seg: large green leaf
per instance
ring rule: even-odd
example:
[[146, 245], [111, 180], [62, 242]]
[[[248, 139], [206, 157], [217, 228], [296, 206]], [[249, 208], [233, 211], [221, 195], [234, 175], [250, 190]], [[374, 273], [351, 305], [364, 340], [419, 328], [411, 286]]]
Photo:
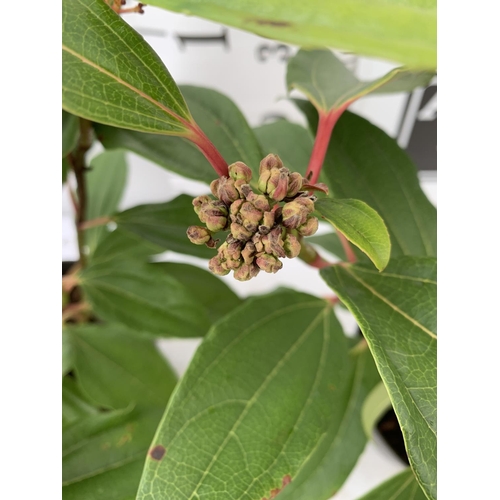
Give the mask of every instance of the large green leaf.
[[123, 20], [103, 0], [63, 0], [63, 50], [62, 57], [63, 79], [63, 108], [69, 112], [96, 122], [148, 132], [178, 135], [185, 135], [191, 119], [190, 113], [180, 92], [164, 64], [142, 37]]
[[63, 158], [69, 154], [76, 146], [78, 141], [79, 133], [79, 119], [78, 117], [67, 112], [62, 109], [62, 156]]
[[202, 343], [169, 404], [152, 444], [153, 453], [148, 457], [138, 496], [139, 500], [153, 498], [183, 499], [188, 498], [212, 498], [232, 500], [251, 498], [272, 498], [282, 488], [293, 491], [295, 480], [300, 487], [311, 464], [318, 464], [331, 453], [335, 441], [350, 426], [349, 403], [357, 404], [357, 391], [361, 390], [353, 380], [354, 363], [349, 359], [346, 340], [330, 306], [322, 300], [303, 294], [287, 291], [251, 299], [216, 324]]
[[[436, 256], [437, 248], [437, 222], [436, 209], [427, 198], [420, 187], [416, 168], [408, 156], [393, 139], [380, 129], [358, 115], [346, 111], [339, 120], [333, 132], [323, 167], [321, 179], [330, 189], [330, 195], [340, 198], [352, 198], [361, 200], [377, 211], [384, 221], [389, 231], [392, 249], [391, 257], [404, 255], [427, 256]], [[311, 128], [315, 130], [317, 123], [317, 113], [311, 104], [302, 102], [300, 108], [309, 110], [306, 115], [310, 121]]]
[[325, 199], [318, 200], [315, 204], [315, 209], [351, 242], [363, 251], [372, 261], [380, 271], [386, 267], [389, 261], [391, 250], [391, 244], [388, 231], [383, 221], [376, 211], [360, 200], [346, 199]]
[[204, 246], [195, 245], [190, 242], [186, 234], [188, 227], [192, 225], [200, 225], [200, 221], [193, 208], [191, 196], [181, 195], [169, 202], [156, 204], [140, 205], [115, 215], [113, 219], [121, 230], [132, 233], [165, 249], [209, 259], [215, 255], [215, 251]]
[[333, 1], [313, 0], [306, 2], [299, 0], [269, 0], [264, 4], [250, 0], [236, 0], [229, 2], [222, 0], [151, 0], [149, 4], [175, 11], [205, 18], [252, 32], [264, 37], [284, 41], [295, 45], [311, 47], [326, 46], [396, 61], [416, 67], [436, 68], [436, 0], [337, 0]]
[[205, 335], [209, 327], [209, 322], [205, 309], [194, 299], [186, 288], [175, 279], [160, 272], [147, 265], [143, 265], [133, 260], [113, 260], [100, 263], [94, 263], [80, 273], [80, 284], [96, 315], [108, 321], [121, 323], [134, 330], [142, 331], [162, 336], [185, 337], [199, 337]]
[[358, 500], [425, 500], [426, 498], [423, 492], [419, 486], [411, 469], [409, 468], [387, 481]]
[[85, 418], [65, 427], [63, 434], [63, 500], [134, 500], [136, 495], [146, 454], [161, 415], [161, 411], [142, 413], [128, 409], [103, 413]]
[[273, 123], [263, 125], [254, 129], [256, 135], [265, 154], [273, 153], [279, 155], [287, 168], [305, 175], [313, 144], [313, 138], [312, 134], [301, 126], [284, 120], [280, 120]]
[[168, 262], [161, 262], [152, 264], [155, 269], [159, 269], [180, 282], [189, 290], [191, 294], [200, 304], [204, 306], [211, 323], [213, 323], [240, 305], [242, 301], [222, 280], [206, 270], [188, 264]]
[[437, 374], [436, 295], [436, 259], [427, 257], [405, 257], [392, 260], [384, 273], [380, 273], [360, 265], [331, 266], [320, 271], [324, 279], [354, 315], [367, 341], [390, 397], [401, 426], [410, 462], [418, 481], [430, 499], [436, 499]]
[[367, 397], [364, 403], [362, 411], [362, 423], [365, 434], [370, 437], [377, 423], [392, 406], [387, 390], [383, 382], [381, 380], [373, 389]]
[[329, 50], [325, 49], [309, 50], [302, 49], [288, 62], [287, 77], [287, 85], [289, 89], [294, 88], [304, 93], [317, 109], [325, 113], [344, 108], [359, 98], [372, 92], [382, 93], [397, 92], [408, 92], [419, 86], [427, 86], [435, 72], [425, 71], [413, 72], [405, 68], [396, 68], [382, 77], [368, 82], [362, 82]]
[[75, 378], [71, 376], [64, 376], [62, 382], [62, 423], [64, 427], [77, 421], [99, 413], [99, 409], [89, 401], [85, 394], [83, 394]]
[[101, 406], [117, 409], [124, 408], [133, 402], [138, 407], [155, 407], [163, 410], [176, 383], [176, 378], [165, 359], [157, 350], [152, 340], [139, 338], [120, 325], [87, 325], [78, 327], [67, 328], [66, 332], [73, 345], [76, 375], [82, 388], [89, 397]]
[[[214, 90], [192, 86], [180, 86], [193, 117], [229, 164], [239, 161], [244, 161], [257, 173], [262, 154], [258, 143], [245, 118], [234, 102], [224, 95]], [[183, 138], [137, 132], [103, 125], [96, 125], [96, 132], [99, 139], [106, 148], [126, 148], [154, 162], [163, 167], [186, 177], [209, 183], [217, 176], [203, 155], [193, 143]]]
[[[93, 158], [90, 163], [90, 172], [86, 173], [87, 179], [88, 202], [86, 217], [88, 221], [102, 216], [108, 216], [116, 211], [125, 187], [127, 175], [127, 165], [124, 151], [116, 150], [118, 151], [106, 151]], [[85, 230], [85, 241], [89, 248], [91, 255], [95, 250], [100, 240], [107, 235], [107, 230], [105, 226], [99, 226]]]

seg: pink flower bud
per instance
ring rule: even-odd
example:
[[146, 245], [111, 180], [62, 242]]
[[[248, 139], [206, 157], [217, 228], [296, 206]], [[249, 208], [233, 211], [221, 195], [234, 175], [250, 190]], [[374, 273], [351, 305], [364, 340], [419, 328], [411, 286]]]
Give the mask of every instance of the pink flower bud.
[[241, 256], [243, 257], [245, 264], [249, 264], [253, 262], [256, 250], [256, 248], [254, 244], [250, 241], [248, 241], [245, 246], [243, 250], [241, 252]]
[[275, 273], [282, 268], [283, 264], [279, 259], [272, 255], [265, 254], [256, 258], [255, 262], [260, 269], [268, 273]]
[[262, 241], [263, 236], [259, 234], [255, 234], [252, 239], [252, 241], [255, 246], [256, 251], [257, 253], [265, 251], [264, 250], [264, 245]]
[[268, 199], [263, 195], [258, 195], [253, 192], [250, 192], [246, 197], [247, 201], [251, 202], [254, 206], [256, 208], [262, 211], [269, 211], [270, 209], [270, 205]]
[[257, 226], [261, 220], [263, 215], [262, 211], [258, 210], [253, 204], [249, 202], [244, 202], [240, 209], [240, 213], [244, 221], [246, 220], [253, 225]]
[[271, 198], [277, 201], [281, 201], [286, 197], [288, 189], [288, 183], [289, 173], [288, 169], [283, 168], [278, 171], [279, 175], [277, 176], [273, 173], [268, 183], [267, 192]]
[[301, 189], [303, 184], [303, 178], [301, 174], [297, 172], [294, 172], [289, 175], [288, 184], [287, 197], [292, 197], [296, 195]]
[[218, 198], [219, 197], [218, 193], [218, 189], [220, 182], [221, 178], [216, 178], [218, 179], [213, 180], [210, 185], [210, 189], [214, 197]]
[[216, 255], [209, 261], [208, 266], [209, 269], [213, 274], [221, 276], [227, 275], [230, 271], [227, 269], [223, 269], [221, 261], [218, 255]]
[[296, 258], [299, 254], [301, 249], [301, 245], [299, 241], [295, 236], [291, 234], [287, 234], [284, 243], [284, 250], [287, 258]]
[[297, 228], [297, 231], [303, 236], [311, 236], [316, 233], [316, 232], [318, 228], [318, 219], [315, 217], [309, 217], [306, 222], [306, 223]]
[[197, 245], [203, 245], [211, 240], [211, 234], [206, 228], [198, 226], [190, 226], [187, 230], [186, 234], [191, 242]]
[[[229, 206], [232, 203], [240, 198], [240, 194], [235, 186], [235, 181], [226, 177], [222, 177], [215, 182], [219, 181], [216, 186], [217, 190], [217, 194], [215, 196], [225, 204]], [[212, 185], [215, 183], [211, 183], [211, 189]]]
[[247, 281], [258, 275], [260, 269], [256, 265], [252, 263], [248, 264], [245, 263], [238, 269], [234, 272], [234, 278], [240, 281]]
[[242, 162], [238, 161], [239, 162], [234, 163], [228, 167], [229, 172], [229, 176], [234, 180], [244, 180], [247, 184], [252, 178], [252, 171], [247, 165]]
[[252, 237], [253, 233], [249, 231], [242, 225], [237, 223], [238, 222], [233, 222], [230, 227], [232, 236], [236, 239], [244, 242], [249, 240]]
[[209, 196], [203, 195], [204, 196], [199, 196], [193, 199], [192, 203], [194, 208], [195, 213], [199, 216], [201, 222], [205, 222], [202, 218], [201, 211], [204, 205], [208, 204], [211, 200]]
[[283, 164], [281, 160], [278, 155], [273, 154], [269, 154], [260, 162], [259, 173], [261, 175], [264, 171], [273, 169], [274, 168], [280, 169], [283, 165]]

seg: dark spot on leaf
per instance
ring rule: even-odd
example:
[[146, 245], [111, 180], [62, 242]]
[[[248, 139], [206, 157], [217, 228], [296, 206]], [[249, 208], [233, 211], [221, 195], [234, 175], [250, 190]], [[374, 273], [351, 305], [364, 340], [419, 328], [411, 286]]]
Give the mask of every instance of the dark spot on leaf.
[[276, 498], [278, 494], [282, 491], [284, 487], [288, 485], [291, 481], [291, 476], [289, 475], [285, 475], [282, 480], [282, 487], [271, 490], [269, 498], [265, 497], [261, 500], [272, 500]]
[[158, 461], [162, 459], [165, 454], [166, 450], [164, 446], [160, 445], [156, 445], [155, 447], [150, 450], [149, 454], [151, 458]]
[[253, 19], [252, 21], [259, 25], [266, 26], [270, 26], [279, 28], [280, 27], [291, 27], [292, 25], [293, 24], [287, 21], [281, 21], [265, 19]]

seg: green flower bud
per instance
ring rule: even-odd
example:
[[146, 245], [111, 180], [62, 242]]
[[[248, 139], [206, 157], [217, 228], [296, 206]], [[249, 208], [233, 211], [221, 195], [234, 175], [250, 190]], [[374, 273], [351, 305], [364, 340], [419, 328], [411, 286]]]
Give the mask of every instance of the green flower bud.
[[258, 275], [259, 269], [255, 264], [252, 263], [248, 264], [244, 264], [238, 269], [234, 273], [234, 278], [240, 281], [247, 281]]
[[241, 244], [242, 243], [237, 240], [233, 242], [228, 244], [227, 249], [227, 254], [229, 258], [235, 260], [239, 260], [241, 255]]
[[215, 256], [209, 261], [208, 266], [209, 269], [213, 274], [221, 276], [227, 275], [230, 271], [229, 270], [222, 267], [222, 263], [220, 258], [217, 254], [216, 256]]
[[267, 192], [267, 184], [271, 176], [271, 170], [263, 170], [259, 177], [258, 184], [258, 189], [263, 193]]
[[214, 197], [218, 198], [218, 189], [220, 182], [221, 178], [216, 178], [218, 179], [213, 180], [210, 185], [210, 189]]
[[268, 181], [267, 192], [271, 198], [277, 201], [281, 201], [286, 197], [288, 189], [288, 183], [289, 173], [288, 169], [283, 168], [278, 171], [279, 175], [276, 177], [273, 170], [270, 180]]
[[241, 252], [241, 256], [243, 257], [244, 261], [245, 264], [249, 264], [253, 262], [256, 251], [256, 248], [253, 242], [249, 241], [248, 241], [245, 246], [243, 250]]
[[239, 162], [234, 163], [228, 167], [229, 172], [229, 176], [234, 180], [244, 180], [247, 184], [252, 178], [252, 171], [247, 165], [242, 162], [238, 161]]
[[[286, 255], [284, 248], [284, 243], [282, 235], [282, 228], [279, 226], [274, 229], [267, 235], [263, 237], [264, 247], [265, 245], [266, 253], [271, 253], [277, 257], [285, 257]], [[267, 248], [266, 247], [266, 241], [265, 243], [264, 238], [266, 238], [268, 243]]]
[[227, 216], [228, 212], [227, 208], [223, 202], [219, 201], [211, 201], [202, 205], [199, 216], [201, 221], [205, 223], [210, 231], [215, 232], [222, 230], [226, 227], [227, 223]]
[[194, 208], [195, 213], [200, 217], [201, 222], [205, 222], [202, 218], [201, 211], [202, 207], [212, 201], [209, 196], [203, 195], [204, 196], [199, 196], [193, 199], [192, 203]]
[[262, 224], [260, 225], [258, 229], [261, 234], [268, 234], [272, 228], [275, 222], [275, 212], [264, 212]]
[[283, 167], [283, 163], [282, 162], [278, 155], [273, 154], [269, 154], [260, 162], [259, 173], [261, 175], [264, 171], [269, 170], [275, 168], [279, 169]]
[[244, 242], [247, 241], [252, 237], [253, 233], [249, 231], [242, 225], [236, 222], [232, 222], [230, 227], [232, 236], [236, 239]]
[[283, 206], [282, 217], [284, 226], [291, 229], [295, 229], [305, 223], [309, 214], [314, 210], [314, 202], [308, 198], [300, 197], [292, 201], [287, 203]]
[[246, 197], [247, 201], [251, 202], [254, 206], [254, 207], [263, 212], [265, 211], [269, 211], [271, 207], [270, 206], [268, 199], [263, 195], [258, 195], [253, 192], [250, 192]]
[[307, 219], [306, 223], [297, 228], [297, 231], [303, 236], [311, 236], [316, 233], [316, 232], [318, 228], [318, 219], [312, 216]]
[[286, 257], [291, 258], [296, 258], [299, 254], [301, 249], [301, 245], [299, 241], [295, 236], [291, 234], [287, 234], [283, 245]]
[[252, 239], [252, 241], [255, 247], [257, 253], [265, 251], [264, 250], [264, 245], [262, 241], [263, 236], [259, 234], [255, 234]]
[[292, 197], [296, 195], [301, 189], [303, 185], [303, 178], [301, 174], [297, 172], [294, 172], [289, 175], [288, 182], [288, 184], [287, 197]]
[[215, 196], [225, 204], [229, 205], [240, 198], [240, 194], [235, 186], [235, 181], [226, 177], [222, 177], [212, 182], [210, 187]]
[[261, 220], [263, 215], [262, 211], [258, 210], [253, 204], [247, 201], [242, 205], [240, 209], [240, 213], [244, 221], [248, 221], [251, 224], [257, 226]]
[[282, 268], [283, 264], [279, 259], [272, 255], [265, 254], [256, 258], [255, 262], [258, 267], [262, 270], [268, 273], [275, 273]]
[[197, 245], [202, 245], [208, 243], [211, 239], [211, 233], [206, 228], [198, 226], [190, 226], [187, 230], [186, 234], [191, 242]]

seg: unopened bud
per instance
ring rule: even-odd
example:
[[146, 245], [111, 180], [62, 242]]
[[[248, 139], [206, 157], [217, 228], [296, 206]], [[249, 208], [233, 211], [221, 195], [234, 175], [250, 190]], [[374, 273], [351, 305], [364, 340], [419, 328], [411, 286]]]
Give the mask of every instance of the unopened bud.
[[262, 224], [258, 228], [260, 233], [264, 234], [268, 234], [272, 228], [275, 222], [275, 213], [273, 212], [264, 212]]
[[257, 226], [261, 220], [263, 215], [262, 211], [258, 210], [253, 204], [249, 202], [245, 202], [241, 207], [240, 212], [244, 220], [248, 221], [251, 224]]
[[254, 207], [264, 212], [265, 211], [269, 211], [270, 209], [270, 205], [268, 199], [263, 195], [258, 195], [253, 192], [250, 192], [246, 197], [246, 199], [254, 205]]
[[252, 263], [248, 264], [244, 263], [238, 270], [234, 271], [234, 278], [240, 281], [247, 281], [258, 275], [260, 269], [256, 265]]
[[271, 170], [263, 170], [259, 177], [258, 184], [258, 189], [263, 193], [267, 192], [267, 184], [271, 176]]
[[213, 273], [213, 274], [221, 276], [227, 275], [230, 272], [229, 269], [225, 269], [222, 267], [222, 263], [220, 257], [216, 254], [208, 263], [209, 270]]
[[297, 200], [284, 204], [282, 213], [283, 221], [283, 225], [288, 228], [295, 229], [306, 222], [309, 212], [306, 207], [297, 202]]
[[202, 245], [208, 243], [211, 239], [211, 233], [206, 228], [198, 226], [190, 226], [187, 230], [186, 234], [191, 242], [197, 245]]
[[278, 155], [272, 154], [268, 154], [262, 161], [261, 159], [259, 170], [259, 174], [261, 174], [265, 171], [275, 168], [279, 169], [284, 166], [281, 160]]
[[286, 257], [291, 258], [296, 258], [299, 254], [301, 249], [301, 245], [299, 241], [295, 236], [291, 234], [287, 234], [283, 245]]
[[264, 250], [264, 245], [262, 241], [263, 236], [259, 234], [255, 234], [252, 239], [252, 241], [255, 247], [257, 253], [265, 251]]
[[228, 244], [227, 249], [227, 254], [231, 259], [235, 260], [239, 260], [241, 255], [241, 243], [237, 240], [233, 242]]
[[228, 210], [224, 203], [220, 201], [210, 201], [209, 203], [205, 203], [202, 207], [199, 216], [201, 221], [205, 223], [210, 231], [215, 232], [222, 230], [226, 227], [227, 223], [227, 216]]
[[252, 178], [252, 171], [247, 165], [242, 162], [236, 162], [228, 167], [229, 172], [229, 176], [234, 180], [243, 180], [248, 184]]
[[297, 231], [303, 236], [311, 236], [315, 234], [318, 229], [318, 219], [315, 217], [309, 217], [306, 222], [306, 223], [297, 228]]
[[288, 189], [288, 183], [289, 173], [288, 169], [283, 168], [278, 171], [279, 173], [277, 177], [273, 170], [270, 180], [268, 181], [267, 190], [268, 193], [271, 198], [277, 201], [281, 201], [286, 197]]
[[268, 273], [275, 273], [282, 268], [283, 264], [279, 259], [272, 255], [265, 254], [256, 258], [255, 262], [260, 269]]
[[232, 222], [230, 227], [233, 237], [241, 241], [247, 241], [252, 237], [253, 233], [246, 229], [243, 225], [239, 224], [236, 222]]
[[287, 197], [292, 197], [296, 195], [301, 189], [303, 184], [303, 178], [301, 174], [297, 172], [294, 172], [289, 175]]
[[[235, 181], [226, 177], [222, 177], [212, 182], [210, 187], [215, 196], [225, 204], [229, 205], [240, 198], [240, 194], [235, 186]], [[214, 189], [216, 191], [214, 194]]]
[[197, 197], [193, 199], [192, 203], [194, 208], [195, 213], [200, 217], [201, 222], [205, 222], [202, 218], [201, 211], [202, 207], [212, 201], [209, 196], [203, 195]]
[[214, 197], [218, 198], [218, 189], [220, 182], [221, 178], [216, 178], [218, 179], [213, 180], [210, 185], [210, 189]]
[[245, 246], [243, 250], [241, 252], [241, 256], [243, 257], [245, 264], [249, 264], [253, 262], [256, 251], [256, 248], [254, 244], [250, 241], [248, 241]]
[[[266, 253], [271, 253], [277, 257], [285, 257], [286, 255], [284, 248], [284, 242], [282, 236], [282, 228], [278, 226], [274, 229], [266, 236], [269, 243], [268, 249], [266, 248]], [[264, 243], [265, 247], [267, 245]]]

